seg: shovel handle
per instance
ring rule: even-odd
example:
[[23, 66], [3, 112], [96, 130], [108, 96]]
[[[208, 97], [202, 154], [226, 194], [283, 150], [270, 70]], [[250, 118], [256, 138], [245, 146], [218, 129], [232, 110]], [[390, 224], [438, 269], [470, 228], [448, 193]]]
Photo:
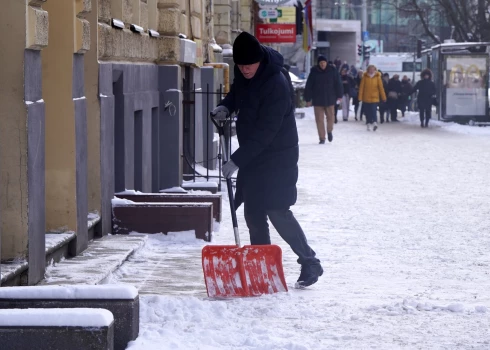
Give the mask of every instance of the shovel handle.
[[[237, 220], [235, 204], [234, 203], [234, 195], [232, 186], [232, 182], [231, 178], [227, 178], [226, 180], [229, 202], [232, 219], [235, 240], [236, 246], [241, 247], [240, 239]], [[226, 121], [218, 121], [211, 115], [212, 122], [214, 123], [217, 128], [220, 137], [220, 141], [223, 155], [223, 159], [225, 163], [229, 161], [230, 155], [230, 150], [228, 149], [228, 145], [227, 141], [225, 137], [224, 128]]]

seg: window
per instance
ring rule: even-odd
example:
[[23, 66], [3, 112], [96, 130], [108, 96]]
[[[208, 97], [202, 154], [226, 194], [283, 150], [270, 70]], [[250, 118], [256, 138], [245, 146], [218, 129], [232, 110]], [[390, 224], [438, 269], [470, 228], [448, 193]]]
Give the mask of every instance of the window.
[[[413, 71], [414, 63], [412, 62], [403, 62], [402, 65], [402, 71]], [[416, 62], [415, 65], [415, 71], [420, 72], [422, 69], [422, 63], [420, 62]]]

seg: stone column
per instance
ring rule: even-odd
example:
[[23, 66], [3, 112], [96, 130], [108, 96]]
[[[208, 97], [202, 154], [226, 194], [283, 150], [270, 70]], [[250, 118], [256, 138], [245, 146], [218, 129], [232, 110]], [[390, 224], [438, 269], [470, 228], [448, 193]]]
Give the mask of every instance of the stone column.
[[[91, 48], [85, 55], [84, 65], [85, 92], [87, 108], [87, 128], [88, 142], [87, 146], [88, 168], [88, 199], [88, 208], [89, 212], [96, 212], [100, 215], [102, 208], [102, 204], [101, 193], [103, 185], [101, 181], [101, 125], [98, 81], [99, 81], [97, 44], [98, 6], [96, 6], [97, 0], [93, 0], [92, 11], [87, 14], [85, 18], [89, 21], [90, 27], [90, 38]], [[110, 217], [108, 223], [101, 222], [102, 229], [96, 229], [94, 233], [98, 236], [110, 233]]]
[[87, 103], [85, 95], [84, 70], [84, 53], [90, 48], [90, 24], [81, 16], [91, 10], [91, 0], [49, 0], [44, 6], [50, 16], [50, 26], [49, 30], [50, 46], [42, 53], [43, 71], [43, 93], [46, 103], [46, 227], [48, 231], [61, 231], [68, 230], [76, 232], [77, 236], [70, 248], [70, 254], [75, 255], [86, 249], [88, 243], [87, 220], [88, 211], [87, 206], [87, 122], [86, 115]]
[[231, 15], [231, 0], [214, 0], [214, 29], [216, 42], [221, 45], [231, 43], [231, 26], [232, 22]]
[[2, 67], [0, 71], [0, 126], [0, 213], [1, 220], [0, 231], [1, 252], [0, 256], [1, 260], [27, 260], [29, 265], [27, 284], [35, 284], [44, 277], [45, 259], [45, 241], [44, 170], [44, 103], [41, 92], [41, 51], [48, 43], [48, 15], [40, 6], [42, 2], [36, 1], [7, 1], [2, 3], [0, 14], [0, 50], [4, 53], [0, 59]]

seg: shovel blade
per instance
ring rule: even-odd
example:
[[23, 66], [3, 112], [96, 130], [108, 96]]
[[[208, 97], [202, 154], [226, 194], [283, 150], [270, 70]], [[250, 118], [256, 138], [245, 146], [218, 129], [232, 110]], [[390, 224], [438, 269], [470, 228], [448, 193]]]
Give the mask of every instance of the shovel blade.
[[282, 264], [282, 251], [280, 247], [276, 245], [259, 245], [239, 247], [235, 245], [223, 246], [214, 246], [208, 245], [203, 248], [202, 253], [202, 263], [208, 297], [248, 297], [287, 291]]

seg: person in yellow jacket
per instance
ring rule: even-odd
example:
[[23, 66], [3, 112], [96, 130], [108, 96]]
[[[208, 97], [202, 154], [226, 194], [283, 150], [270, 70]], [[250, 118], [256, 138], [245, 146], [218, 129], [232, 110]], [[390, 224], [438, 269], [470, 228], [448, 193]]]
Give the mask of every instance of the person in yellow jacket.
[[379, 73], [374, 65], [369, 65], [361, 80], [359, 90], [358, 99], [363, 103], [362, 107], [366, 116], [367, 130], [370, 131], [372, 126], [374, 132], [377, 128], [377, 107], [380, 101], [386, 102], [386, 96], [381, 77], [381, 73]]

